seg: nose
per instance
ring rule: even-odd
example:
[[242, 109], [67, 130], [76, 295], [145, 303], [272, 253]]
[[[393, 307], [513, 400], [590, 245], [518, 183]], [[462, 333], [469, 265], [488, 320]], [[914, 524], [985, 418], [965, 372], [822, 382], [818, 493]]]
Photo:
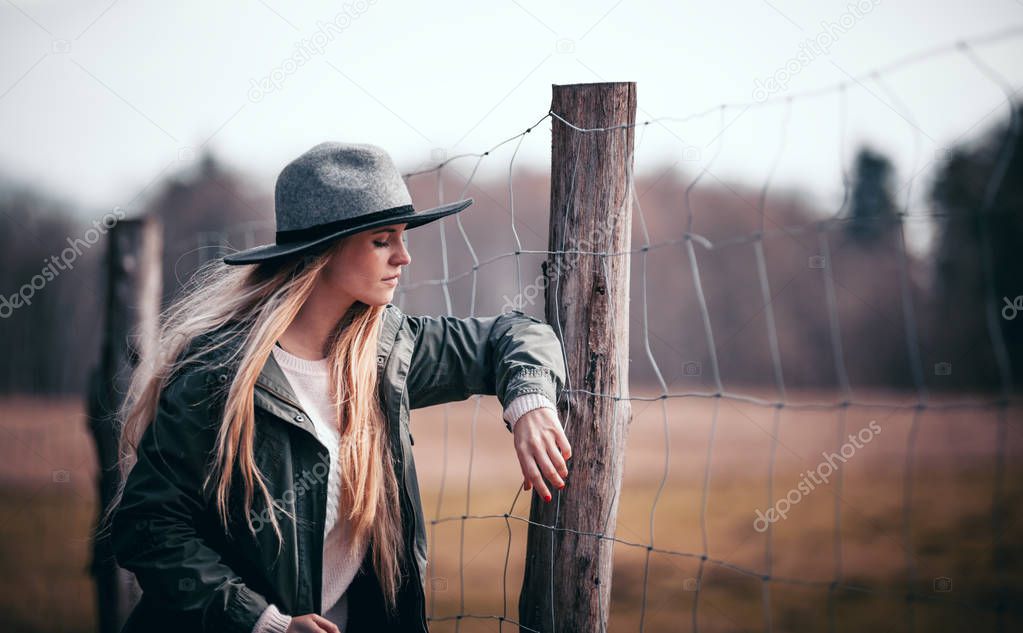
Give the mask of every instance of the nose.
[[401, 266], [408, 265], [411, 261], [410, 253], [408, 252], [406, 243], [404, 238], [399, 240], [400, 248], [392, 262], [394, 265]]

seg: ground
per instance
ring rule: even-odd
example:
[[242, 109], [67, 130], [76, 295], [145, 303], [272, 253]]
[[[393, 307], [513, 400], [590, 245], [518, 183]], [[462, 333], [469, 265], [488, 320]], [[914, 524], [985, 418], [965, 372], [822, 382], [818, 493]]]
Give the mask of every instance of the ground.
[[[976, 407], [932, 408], [920, 412], [912, 456], [908, 532], [906, 528], [906, 451], [913, 414], [913, 394], [863, 391], [854, 400], [882, 403], [879, 407], [854, 406], [844, 410], [788, 407], [781, 410], [775, 442], [774, 409], [729, 399], [688, 398], [634, 402], [614, 549], [609, 631], [640, 631], [659, 631], [692, 630], [694, 604], [700, 631], [825, 631], [833, 621], [835, 631], [997, 631], [994, 606], [1001, 587], [1007, 603], [1003, 630], [1017, 629], [1023, 619], [1020, 512], [1021, 500], [1019, 409], [1005, 410], [1008, 438], [1001, 501], [1006, 513], [1000, 532], [1001, 556], [992, 556], [997, 409]], [[514, 631], [507, 623], [502, 629], [496, 616], [517, 617], [527, 524], [502, 515], [528, 516], [529, 498], [518, 490], [522, 477], [496, 398], [486, 397], [411, 412], [414, 447], [427, 519], [430, 550], [428, 609], [434, 631]], [[95, 457], [79, 400], [15, 399], [0, 401], [0, 591], [6, 631], [95, 631], [94, 595], [88, 571], [89, 529], [95, 513]], [[816, 471], [839, 446], [837, 424], [844, 423], [844, 436], [874, 427], [828, 482], [796, 495], [786, 517], [772, 524], [772, 582], [764, 583], [767, 536], [753, 525], [756, 517], [798, 486], [807, 469]], [[789, 393], [789, 403], [834, 402], [835, 393]], [[704, 476], [712, 425], [714, 436], [703, 523]], [[767, 488], [772, 444], [776, 453], [771, 497]], [[707, 560], [700, 575], [704, 522], [707, 536]], [[836, 499], [841, 544], [836, 558]], [[830, 589], [840, 556], [841, 581]], [[987, 396], [956, 396], [954, 400], [986, 400]], [[654, 549], [646, 564], [652, 529]], [[453, 619], [460, 613], [485, 617]], [[498, 517], [461, 519], [462, 515]]]

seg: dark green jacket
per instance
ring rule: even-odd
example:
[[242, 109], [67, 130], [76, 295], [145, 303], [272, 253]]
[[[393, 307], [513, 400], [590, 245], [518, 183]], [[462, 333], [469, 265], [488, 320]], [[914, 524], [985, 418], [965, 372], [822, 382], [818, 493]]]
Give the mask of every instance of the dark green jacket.
[[[276, 512], [285, 540], [278, 557], [277, 540], [260, 493], [256, 490], [252, 512], [255, 536], [249, 531], [242, 512], [240, 476], [236, 471], [231, 489], [229, 532], [222, 530], [212, 499], [200, 493], [222, 414], [223, 389], [233, 379], [231, 364], [214, 355], [207, 362], [190, 364], [170, 381], [161, 394], [157, 414], [139, 441], [138, 460], [128, 476], [123, 498], [111, 521], [111, 540], [118, 564], [134, 573], [144, 593], [122, 631], [249, 633], [267, 605], [274, 602], [281, 611], [294, 616], [321, 612], [322, 552], [329, 456], [272, 354], [265, 365], [254, 389], [256, 464], [266, 479], [271, 496], [298, 519]], [[566, 379], [561, 344], [550, 325], [517, 311], [494, 316], [465, 318], [407, 315], [390, 303], [385, 310], [377, 354], [381, 400], [391, 434], [409, 565], [399, 592], [398, 619], [388, 621], [369, 551], [349, 589], [349, 623], [345, 632], [427, 631], [425, 607], [426, 531], [409, 430], [409, 410], [467, 398], [474, 394], [496, 395], [504, 407], [519, 395], [538, 391], [557, 403]]]

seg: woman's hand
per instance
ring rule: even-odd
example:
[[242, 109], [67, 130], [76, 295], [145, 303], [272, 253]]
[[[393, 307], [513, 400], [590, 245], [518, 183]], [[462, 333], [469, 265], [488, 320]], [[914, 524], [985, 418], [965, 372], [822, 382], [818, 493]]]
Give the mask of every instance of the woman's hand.
[[564, 488], [568, 472], [566, 460], [571, 458], [571, 446], [563, 430], [556, 411], [549, 408], [543, 407], [529, 411], [521, 416], [514, 424], [514, 443], [524, 478], [524, 490], [535, 489], [547, 503], [551, 500], [551, 494], [544, 481], [544, 477], [558, 489]]
[[325, 617], [312, 613], [293, 617], [290, 624], [285, 633], [341, 633], [340, 628]]

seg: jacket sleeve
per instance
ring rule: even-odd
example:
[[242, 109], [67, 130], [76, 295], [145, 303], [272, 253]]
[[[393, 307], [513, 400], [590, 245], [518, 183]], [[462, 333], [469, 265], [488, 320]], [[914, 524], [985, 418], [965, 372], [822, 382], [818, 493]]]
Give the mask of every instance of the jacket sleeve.
[[206, 462], [212, 450], [218, 425], [210, 423], [213, 416], [203, 373], [183, 371], [162, 390], [154, 419], [140, 438], [136, 463], [128, 474], [122, 499], [111, 521], [111, 543], [118, 564], [134, 573], [145, 595], [161, 608], [184, 612], [194, 612], [204, 631], [212, 632], [249, 633], [269, 603], [262, 595], [246, 586], [242, 580], [201, 537], [196, 527], [204, 507], [201, 494]]
[[532, 393], [540, 394], [556, 404], [564, 388], [566, 372], [560, 340], [549, 324], [516, 310], [493, 316], [461, 318], [446, 316], [407, 315], [408, 322], [416, 337], [406, 383], [410, 409], [465, 399], [474, 394], [496, 395], [504, 408], [519, 396]]

